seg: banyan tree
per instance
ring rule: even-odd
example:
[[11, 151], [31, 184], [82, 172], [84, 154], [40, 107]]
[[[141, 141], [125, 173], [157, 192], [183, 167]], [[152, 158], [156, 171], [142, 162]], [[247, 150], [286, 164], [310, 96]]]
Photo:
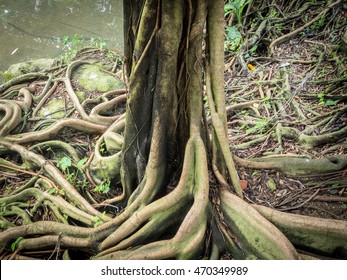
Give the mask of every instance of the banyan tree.
[[[124, 2], [124, 67], [125, 88], [99, 94], [94, 92], [93, 101], [85, 102], [79, 98], [74, 73], [77, 68], [91, 64], [103, 68], [99, 62], [108, 58], [91, 50], [84, 50], [72, 61], [67, 64], [13, 78], [1, 86], [0, 168], [8, 177], [19, 176], [17, 187], [8, 193], [3, 190], [0, 200], [2, 229], [0, 233], [1, 254], [2, 258], [53, 258], [132, 259], [219, 259], [223, 257], [238, 259], [298, 259], [306, 257], [298, 248], [326, 255], [347, 256], [347, 223], [343, 221], [310, 217], [287, 213], [251, 203], [245, 199], [237, 168], [251, 164], [232, 154], [228, 138], [227, 117], [224, 84], [224, 0], [133, 0]], [[32, 130], [37, 106], [41, 106], [59, 90], [65, 97], [67, 110], [64, 117]], [[262, 163], [252, 162], [255, 168]], [[265, 168], [278, 168], [273, 164]], [[340, 162], [347, 161], [341, 157]]]

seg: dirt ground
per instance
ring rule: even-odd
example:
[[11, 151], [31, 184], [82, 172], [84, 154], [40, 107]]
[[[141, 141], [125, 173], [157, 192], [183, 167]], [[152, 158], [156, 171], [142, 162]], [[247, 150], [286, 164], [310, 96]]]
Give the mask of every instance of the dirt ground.
[[[345, 52], [336, 52], [326, 38], [322, 37], [308, 39], [304, 33], [303, 35], [282, 44], [276, 49], [273, 57], [262, 54], [256, 54], [248, 60], [249, 72], [242, 70], [235, 72], [238, 66], [237, 61], [231, 56], [226, 58], [226, 66], [225, 81], [229, 116], [228, 120], [230, 147], [235, 154], [242, 158], [252, 158], [287, 155], [286, 160], [290, 160], [290, 156], [298, 156], [306, 158], [320, 158], [340, 154], [347, 154], [347, 140], [345, 136], [337, 141], [317, 146], [311, 149], [306, 149], [298, 143], [299, 134], [291, 139], [282, 136], [280, 141], [275, 129], [280, 125], [298, 129], [299, 133], [317, 135], [337, 131], [346, 126], [347, 118], [346, 72], [339, 63], [344, 60]], [[322, 170], [317, 170], [315, 175], [288, 176], [282, 173], [271, 170], [258, 170], [239, 167], [239, 173], [243, 182], [246, 199], [250, 202], [267, 206], [280, 210], [312, 216], [347, 220], [347, 169], [332, 173], [326, 173]]]

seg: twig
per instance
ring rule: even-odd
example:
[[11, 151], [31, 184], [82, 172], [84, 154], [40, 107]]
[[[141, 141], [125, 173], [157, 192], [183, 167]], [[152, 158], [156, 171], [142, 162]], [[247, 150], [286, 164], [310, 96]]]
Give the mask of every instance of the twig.
[[296, 206], [285, 208], [280, 210], [284, 210], [286, 211], [298, 209], [300, 208], [309, 202], [314, 199], [314, 198], [318, 193], [320, 190], [321, 189], [317, 189], [313, 195], [312, 195], [306, 200], [300, 204]]
[[[321, 196], [317, 196], [312, 200], [316, 200], [324, 202], [342, 202], [347, 203], [347, 197], [335, 196], [319, 195]], [[304, 197], [308, 197], [310, 196], [305, 194], [301, 196]]]

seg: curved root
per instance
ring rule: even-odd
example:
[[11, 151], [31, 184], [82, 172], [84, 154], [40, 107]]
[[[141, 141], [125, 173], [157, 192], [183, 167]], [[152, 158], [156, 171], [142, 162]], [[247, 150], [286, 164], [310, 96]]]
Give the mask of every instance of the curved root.
[[337, 255], [343, 258], [347, 257], [347, 221], [326, 219], [313, 217], [309, 217], [295, 214], [285, 213], [259, 205], [252, 205], [256, 210], [267, 219], [281, 230], [294, 245], [305, 248], [308, 248], [322, 254], [333, 255]]

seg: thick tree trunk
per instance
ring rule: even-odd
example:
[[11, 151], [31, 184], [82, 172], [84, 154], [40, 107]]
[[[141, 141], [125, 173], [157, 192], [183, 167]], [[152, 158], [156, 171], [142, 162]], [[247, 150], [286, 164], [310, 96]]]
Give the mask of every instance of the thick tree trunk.
[[[236, 221], [236, 231], [243, 226], [232, 217], [238, 210], [232, 207], [229, 211], [228, 201], [234, 197], [227, 189], [231, 190], [231, 185], [240, 197], [242, 196], [237, 173], [228, 147], [223, 79], [223, 44], [224, 38], [223, 1], [159, 1], [149, 0], [147, 1], [126, 1], [125, 6], [126, 57], [125, 61], [129, 83], [129, 91], [122, 166], [122, 181], [126, 201], [129, 196], [127, 211], [138, 211], [116, 231], [105, 240], [99, 247], [102, 252], [96, 257], [105, 259], [112, 258], [196, 258], [202, 253], [203, 245], [209, 225], [208, 218], [214, 212], [216, 219], [211, 223], [221, 228], [217, 205], [209, 203], [209, 165], [213, 165], [213, 170], [224, 189], [222, 198], [224, 215], [231, 224]], [[259, 243], [258, 249], [266, 250], [263, 257], [296, 258], [297, 254], [288, 240], [268, 222], [269, 226], [260, 226], [260, 231], [264, 237]], [[203, 103], [203, 95], [207, 94], [212, 118], [212, 138], [210, 139], [204, 116]], [[167, 183], [179, 175], [179, 181], [174, 191], [156, 200], [157, 196], [166, 192]], [[228, 233], [223, 232], [224, 237], [235, 255], [241, 257], [242, 253], [237, 248]], [[172, 238], [151, 243], [143, 242], [167, 233], [174, 233]], [[250, 242], [249, 251], [250, 256], [259, 256], [253, 248], [254, 243]], [[241, 232], [247, 244], [251, 233]], [[212, 155], [212, 161], [208, 163], [208, 150]], [[126, 249], [135, 245], [143, 245], [138, 248]], [[216, 248], [222, 249], [221, 244], [215, 243]], [[135, 233], [131, 237], [124, 239], [131, 232]], [[265, 221], [260, 214], [256, 214], [260, 219]], [[215, 232], [214, 239], [221, 233]], [[274, 252], [273, 245], [279, 249]], [[270, 235], [278, 237], [270, 239]]]
[[[189, 138], [198, 135], [204, 139], [205, 146], [209, 144], [206, 128], [203, 124], [203, 73], [204, 63], [203, 58], [205, 54], [211, 75], [209, 79], [211, 95], [210, 99], [215, 121], [213, 134], [216, 139], [212, 141], [215, 168], [225, 175], [225, 166], [227, 165], [240, 196], [237, 176], [232, 164], [232, 160], [225, 142], [226, 138], [226, 120], [223, 81], [223, 44], [224, 38], [223, 1], [139, 1], [125, 1], [125, 62], [130, 92], [128, 103], [122, 166], [122, 181], [125, 188], [125, 198], [127, 199], [137, 186], [142, 186], [135, 191], [132, 199], [138, 195], [146, 184], [147, 178], [156, 176], [156, 183], [151, 192], [153, 197], [166, 185], [168, 181], [183, 163], [185, 146]], [[203, 40], [207, 15], [209, 24], [207, 28], [208, 43]], [[206, 52], [202, 53], [204, 43]]]

